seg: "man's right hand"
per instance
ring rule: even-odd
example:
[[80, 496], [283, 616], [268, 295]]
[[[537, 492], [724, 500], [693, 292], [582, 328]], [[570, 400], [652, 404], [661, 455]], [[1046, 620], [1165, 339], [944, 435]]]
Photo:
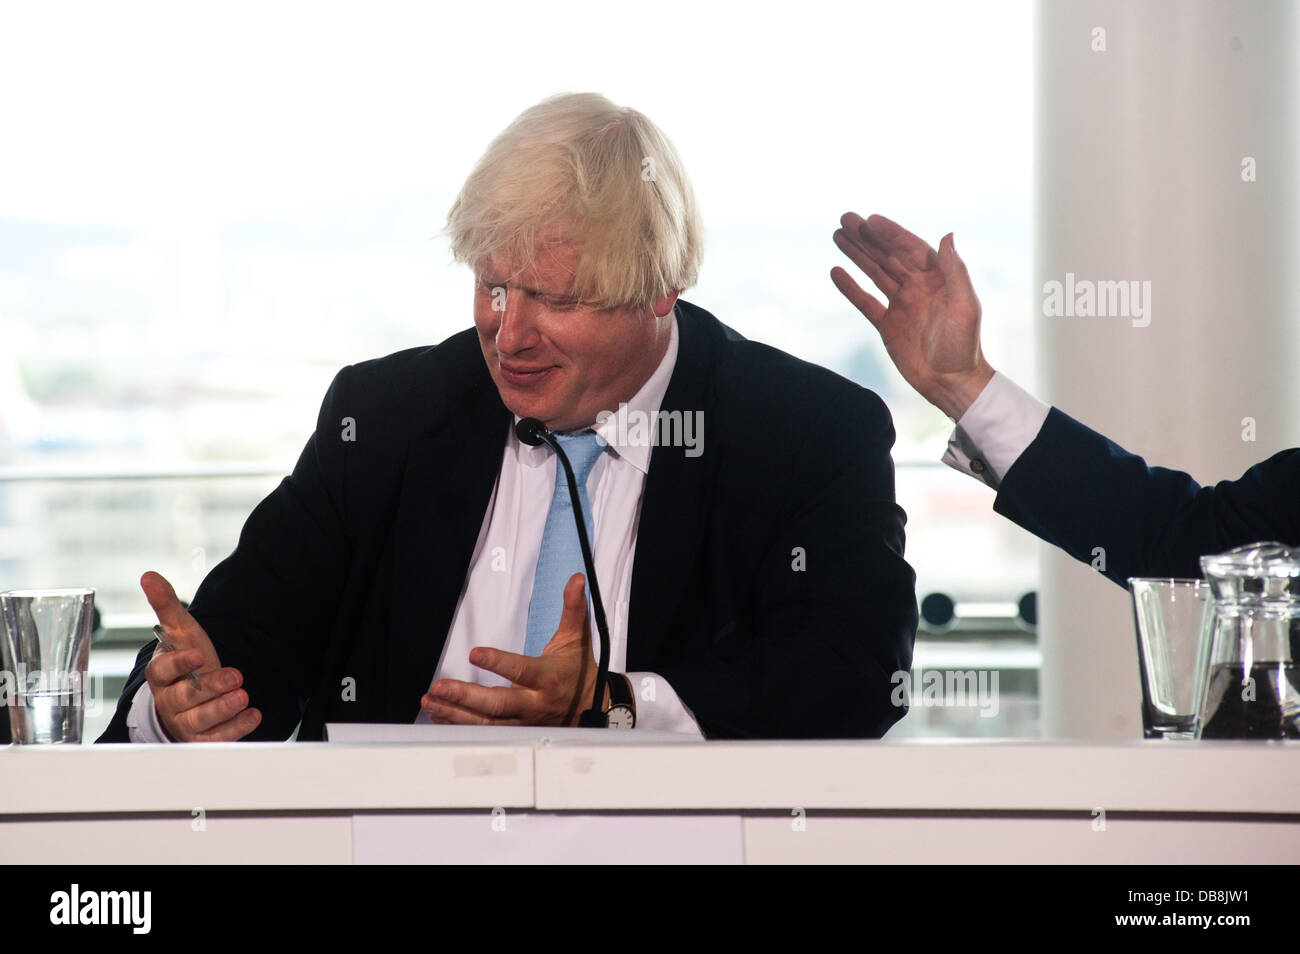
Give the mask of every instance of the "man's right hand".
[[[234, 668], [223, 668], [213, 645], [204, 630], [181, 604], [169, 582], [158, 573], [148, 572], [141, 577], [141, 586], [165, 633], [175, 647], [175, 652], [167, 652], [158, 647], [145, 670], [160, 724], [175, 742], [236, 741], [254, 730], [261, 721], [261, 711], [248, 707], [248, 694], [242, 688], [242, 674]], [[188, 676], [192, 672], [198, 675], [201, 688], [196, 688]]]
[[840, 218], [842, 227], [832, 235], [836, 244], [866, 274], [889, 301], [888, 308], [861, 288], [843, 268], [833, 267], [830, 277], [838, 289], [877, 329], [892, 361], [913, 388], [957, 422], [995, 373], [980, 351], [980, 306], [964, 264], [956, 253], [951, 234], [942, 239], [938, 253], [915, 235], [880, 214], [864, 219], [851, 211]]

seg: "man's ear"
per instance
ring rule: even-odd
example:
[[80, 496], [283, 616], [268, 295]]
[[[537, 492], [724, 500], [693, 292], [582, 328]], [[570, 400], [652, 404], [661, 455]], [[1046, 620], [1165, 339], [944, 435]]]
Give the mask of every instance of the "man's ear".
[[679, 293], [679, 289], [673, 289], [670, 294], [658, 297], [653, 302], [651, 307], [653, 313], [656, 318], [662, 318], [669, 314], [672, 310]]

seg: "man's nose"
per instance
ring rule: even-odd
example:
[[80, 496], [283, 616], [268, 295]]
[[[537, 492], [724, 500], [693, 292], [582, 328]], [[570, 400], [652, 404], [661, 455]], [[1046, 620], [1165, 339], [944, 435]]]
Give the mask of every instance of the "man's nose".
[[535, 344], [538, 337], [532, 304], [525, 292], [515, 289], [507, 289], [504, 298], [496, 338], [497, 351], [508, 353], [517, 353]]

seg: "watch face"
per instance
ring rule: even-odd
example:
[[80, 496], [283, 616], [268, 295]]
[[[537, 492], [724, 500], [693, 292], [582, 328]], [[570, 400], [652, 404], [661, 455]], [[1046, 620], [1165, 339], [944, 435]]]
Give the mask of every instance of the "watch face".
[[635, 723], [635, 716], [630, 707], [621, 704], [612, 706], [607, 713], [609, 728], [632, 729]]

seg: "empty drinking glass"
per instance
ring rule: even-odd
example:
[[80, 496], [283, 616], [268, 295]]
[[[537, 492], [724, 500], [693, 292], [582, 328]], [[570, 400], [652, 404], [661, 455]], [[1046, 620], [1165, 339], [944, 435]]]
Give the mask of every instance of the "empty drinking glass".
[[1144, 735], [1148, 738], [1192, 739], [1196, 737], [1198, 704], [1202, 678], [1200, 646], [1206, 632], [1212, 600], [1210, 587], [1202, 580], [1130, 578], [1128, 582], [1133, 599], [1143, 700]]

